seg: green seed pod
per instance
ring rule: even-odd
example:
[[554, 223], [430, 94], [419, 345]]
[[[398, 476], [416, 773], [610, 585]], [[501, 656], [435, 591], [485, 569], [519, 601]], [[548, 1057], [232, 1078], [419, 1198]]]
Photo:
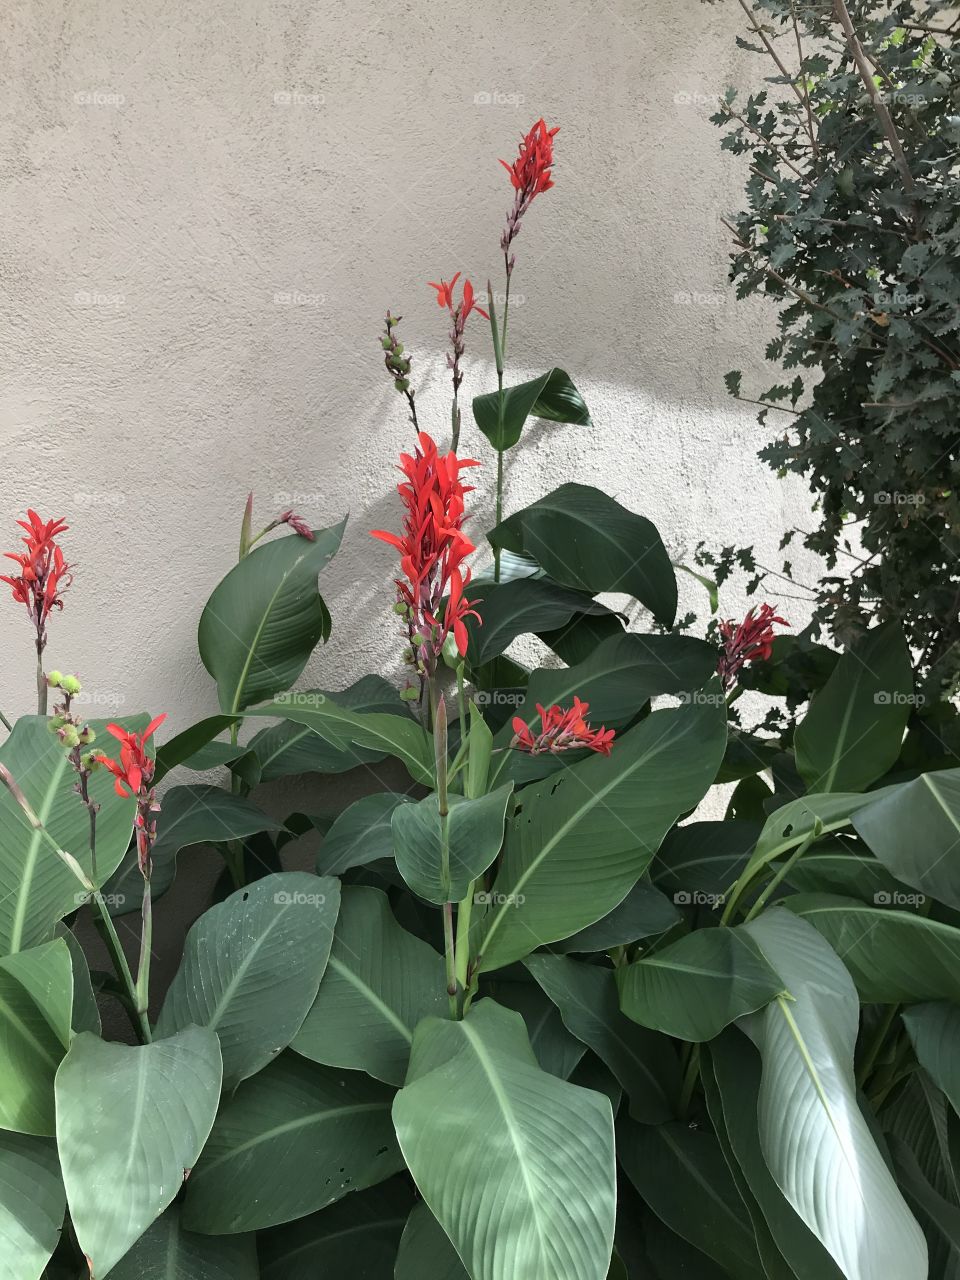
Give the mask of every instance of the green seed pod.
[[48, 686], [52, 688], [60, 687], [63, 680], [63, 676], [61, 672], [57, 671], [51, 671], [46, 677]]
[[405, 378], [399, 378], [395, 380], [395, 386], [398, 391], [405, 392], [409, 389], [409, 381]]
[[72, 749], [80, 744], [80, 736], [76, 727], [71, 724], [67, 724], [62, 727], [60, 735], [63, 743], [68, 749]]
[[80, 692], [82, 687], [81, 683], [77, 677], [70, 675], [66, 675], [61, 678], [60, 685], [67, 694], [74, 696]]

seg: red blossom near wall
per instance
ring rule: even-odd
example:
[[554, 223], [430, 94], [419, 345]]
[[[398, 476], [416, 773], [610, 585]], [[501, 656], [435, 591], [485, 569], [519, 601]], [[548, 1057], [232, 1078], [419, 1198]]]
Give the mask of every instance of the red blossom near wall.
[[61, 518], [44, 522], [34, 510], [28, 509], [27, 520], [17, 522], [27, 534], [22, 540], [26, 548], [24, 552], [5, 553], [5, 558], [12, 560], [20, 567], [18, 576], [0, 575], [0, 580], [11, 587], [14, 601], [25, 605], [37, 633], [38, 651], [45, 645], [45, 623], [52, 609], [63, 609], [62, 592], [72, 583], [72, 570], [55, 539], [69, 528]]
[[[511, 164], [501, 158], [500, 162], [508, 172], [515, 192], [514, 204], [508, 215], [508, 220], [501, 239], [501, 248], [506, 255], [512, 242], [520, 232], [522, 219], [536, 196], [550, 189], [554, 184], [552, 180], [553, 152], [553, 139], [559, 131], [559, 125], [549, 129], [541, 117], [520, 142], [517, 157]], [[511, 255], [507, 260], [508, 274], [513, 270], [514, 260]]]
[[516, 748], [531, 754], [556, 753], [574, 749], [586, 748], [609, 757], [616, 731], [602, 727], [596, 730], [591, 727], [586, 718], [590, 705], [575, 696], [573, 707], [566, 709], [554, 704], [547, 709], [537, 703], [537, 709], [541, 719], [540, 731], [534, 732], [520, 716], [513, 719], [514, 737], [511, 744]]
[[723, 648], [717, 667], [717, 672], [725, 689], [731, 688], [736, 682], [739, 672], [746, 663], [769, 660], [775, 635], [774, 623], [790, 627], [789, 622], [776, 614], [772, 606], [764, 602], [756, 613], [753, 607], [739, 624], [732, 620], [722, 621], [719, 627]]
[[441, 455], [432, 437], [421, 431], [414, 454], [401, 454], [400, 469], [407, 478], [396, 487], [405, 508], [402, 535], [380, 530], [371, 531], [372, 535], [395, 548], [400, 554], [401, 577], [397, 578], [398, 603], [406, 617], [414, 664], [421, 675], [429, 677], [434, 672], [447, 636], [453, 634], [459, 654], [466, 655], [468, 638], [465, 620], [468, 616], [479, 617], [465, 593], [472, 574], [464, 560], [476, 549], [462, 531], [465, 515], [464, 498], [473, 488], [461, 484], [460, 473], [464, 468], [480, 465], [473, 459], [461, 459], [452, 451]]
[[154, 776], [155, 760], [147, 755], [145, 744], [166, 718], [165, 713], [153, 719], [141, 734], [125, 730], [122, 726], [113, 723], [107, 724], [107, 731], [121, 743], [120, 762], [114, 761], [101, 752], [96, 753], [98, 761], [114, 775], [116, 794], [125, 797], [137, 794], [150, 785]]

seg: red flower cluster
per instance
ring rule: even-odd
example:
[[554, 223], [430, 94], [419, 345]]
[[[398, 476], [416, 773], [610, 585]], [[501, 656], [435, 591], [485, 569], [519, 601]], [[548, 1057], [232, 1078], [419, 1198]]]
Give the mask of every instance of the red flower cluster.
[[44, 522], [33, 509], [27, 511], [27, 520], [17, 522], [27, 535], [22, 540], [27, 548], [24, 553], [5, 553], [5, 557], [20, 565], [20, 575], [15, 577], [0, 574], [0, 580], [11, 586], [14, 600], [25, 605], [37, 632], [38, 648], [42, 648], [45, 641], [45, 622], [51, 611], [64, 607], [60, 593], [72, 582], [71, 566], [66, 563], [61, 549], [54, 539], [69, 528], [61, 518]]
[[[433, 438], [421, 431], [414, 455], [402, 454], [400, 468], [407, 479], [396, 487], [406, 509], [401, 536], [378, 529], [371, 534], [399, 550], [403, 577], [397, 579], [398, 607], [405, 613], [415, 666], [423, 677], [433, 674], [446, 637], [452, 632], [461, 656], [467, 652], [467, 633], [464, 620], [467, 616], [479, 617], [464, 594], [472, 573], [463, 561], [475, 548], [462, 532], [464, 517], [464, 496], [473, 489], [460, 483], [460, 470], [479, 464], [473, 459], [459, 459], [454, 451], [441, 455]], [[448, 596], [441, 620], [438, 616], [444, 595]]]
[[461, 322], [465, 324], [467, 318], [474, 308], [485, 318], [489, 319], [488, 313], [476, 304], [474, 290], [470, 279], [465, 280], [462, 290], [462, 300], [460, 304], [454, 305], [454, 288], [462, 272], [457, 272], [448, 283], [441, 279], [440, 283], [429, 282], [429, 286], [437, 291], [437, 302], [440, 307], [448, 309], [452, 315], [460, 314]]
[[595, 731], [585, 719], [590, 706], [575, 696], [573, 708], [565, 709], [555, 704], [547, 709], [537, 703], [541, 721], [541, 729], [535, 734], [520, 716], [513, 719], [514, 737], [511, 745], [530, 754], [555, 753], [578, 748], [587, 748], [609, 757], [616, 732], [602, 727]]
[[723, 649], [717, 665], [717, 671], [725, 689], [731, 688], [743, 666], [748, 662], [770, 660], [774, 637], [774, 624], [790, 626], [789, 622], [776, 614], [772, 606], [764, 602], [756, 615], [752, 607], [739, 625], [732, 620], [721, 622], [719, 630], [723, 644]]
[[107, 731], [121, 743], [120, 762], [114, 761], [101, 752], [97, 752], [97, 760], [115, 776], [114, 786], [118, 795], [125, 797], [139, 794], [142, 789], [149, 788], [154, 775], [155, 761], [146, 754], [145, 745], [147, 741], [166, 718], [165, 713], [153, 719], [141, 735], [124, 730], [121, 726], [114, 723], [107, 724]]
[[[507, 224], [501, 238], [501, 247], [506, 255], [512, 241], [519, 233], [522, 218], [536, 196], [552, 188], [553, 139], [560, 127], [548, 129], [542, 117], [532, 127], [526, 136], [521, 140], [516, 160], [511, 164], [501, 159], [500, 163], [507, 169], [516, 194], [513, 207], [508, 216]], [[507, 260], [508, 274], [513, 268], [513, 258]]]

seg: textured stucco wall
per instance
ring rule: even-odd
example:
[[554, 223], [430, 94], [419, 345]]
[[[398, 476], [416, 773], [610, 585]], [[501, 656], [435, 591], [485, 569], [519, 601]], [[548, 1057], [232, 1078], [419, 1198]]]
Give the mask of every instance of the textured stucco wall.
[[[392, 663], [390, 556], [365, 530], [395, 520], [391, 464], [409, 429], [381, 365], [376, 335], [386, 306], [403, 313], [426, 425], [446, 435], [445, 323], [424, 281], [457, 271], [498, 280], [498, 238], [511, 193], [497, 156], [512, 156], [519, 133], [540, 113], [558, 123], [556, 189], [535, 203], [519, 242], [509, 362], [517, 379], [559, 362], [573, 373], [593, 410], [595, 429], [537, 428], [510, 457], [508, 504], [518, 506], [569, 477], [604, 486], [658, 523], [672, 549], [754, 540], [771, 563], [782, 528], [804, 520], [808, 500], [798, 486], [781, 483], [753, 456], [763, 431], [724, 394], [722, 372], [735, 365], [758, 370], [758, 338], [770, 320], [762, 304], [736, 304], [727, 283], [723, 210], [739, 201], [740, 175], [708, 121], [711, 98], [748, 70], [734, 43], [739, 6], [627, 1], [421, 4], [287, 0], [126, 5], [117, 0], [10, 0], [0, 15], [4, 60], [0, 144], [3, 190], [0, 542], [14, 546], [14, 517], [29, 503], [70, 520], [66, 547], [79, 568], [64, 614], [52, 622], [48, 664], [79, 671], [102, 705], [169, 710], [171, 733], [215, 705], [214, 691], [196, 656], [195, 629], [203, 599], [235, 558], [238, 524], [248, 487], [265, 519], [290, 495], [313, 522], [328, 523], [351, 510], [346, 546], [322, 583], [335, 619], [334, 637], [307, 672], [328, 688]], [[8, 603], [1, 610], [0, 706], [11, 716], [32, 707], [32, 661], [26, 619]], [[486, 332], [471, 321], [465, 397], [492, 385]], [[477, 531], [489, 516], [492, 469], [487, 470]], [[470, 420], [464, 445], [489, 459]], [[700, 589], [683, 584], [691, 602], [704, 606]]]

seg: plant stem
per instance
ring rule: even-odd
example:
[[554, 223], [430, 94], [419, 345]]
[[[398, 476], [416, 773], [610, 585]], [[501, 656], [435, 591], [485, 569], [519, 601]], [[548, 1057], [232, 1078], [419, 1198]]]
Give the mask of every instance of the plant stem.
[[136, 983], [136, 1010], [142, 1026], [146, 1027], [149, 1041], [149, 1023], [148, 1018], [150, 973], [152, 949], [152, 934], [153, 930], [151, 884], [149, 874], [144, 876], [144, 890], [141, 916], [142, 920], [139, 960]]
[[140, 1013], [137, 987], [118, 936], [112, 917], [100, 891], [95, 890], [93, 900], [98, 908], [105, 941], [115, 969], [125, 988], [134, 1026], [140, 1037], [142, 1043], [150, 1043], [152, 1038], [149, 1022], [145, 1015]]
[[[497, 450], [497, 483], [496, 494], [495, 522], [498, 527], [502, 520], [503, 504], [504, 464], [504, 450]], [[494, 549], [494, 582], [500, 582], [500, 575], [501, 548], [498, 544]]]
[[13, 726], [4, 713], [0, 710], [0, 721], [7, 730], [8, 732], [12, 732]]
[[47, 711], [48, 688], [42, 665], [42, 656], [43, 648], [42, 641], [38, 637], [36, 641], [37, 663], [36, 681], [37, 685], [38, 715], [45, 716]]
[[458, 985], [465, 991], [467, 987], [470, 952], [469, 943], [469, 934], [476, 881], [472, 881], [468, 887], [467, 893], [458, 905], [457, 918], [457, 930], [455, 948], [455, 978]]
[[762, 910], [773, 893], [796, 863], [810, 847], [822, 835], [823, 827], [821, 821], [817, 819], [809, 836], [798, 846], [790, 857], [781, 866], [745, 916], [745, 923], [749, 921]]
[[453, 905], [450, 901], [443, 905], [443, 917], [445, 948], [445, 959], [447, 986], [447, 992], [451, 1019], [455, 1020], [459, 1019], [459, 1008], [457, 996], [457, 974], [456, 947], [454, 935], [453, 914]]

